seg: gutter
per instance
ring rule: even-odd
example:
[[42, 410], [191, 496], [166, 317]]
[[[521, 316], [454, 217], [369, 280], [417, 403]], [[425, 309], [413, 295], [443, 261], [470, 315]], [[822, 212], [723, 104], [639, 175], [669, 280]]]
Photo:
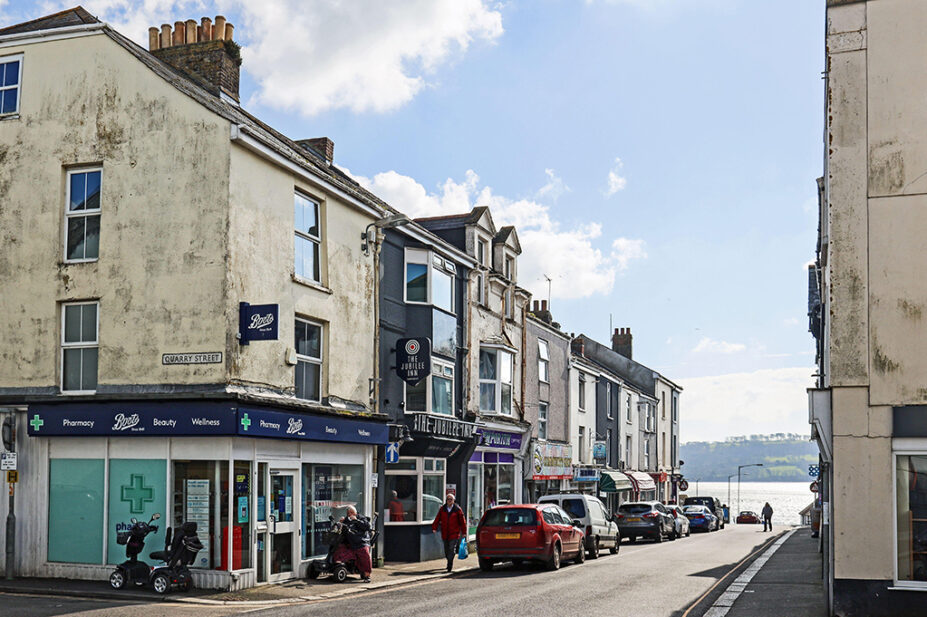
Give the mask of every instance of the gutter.
[[107, 27], [107, 24], [101, 22], [99, 23], [85, 24], [26, 32], [16, 33], [5, 35], [0, 35], [0, 48], [16, 45], [21, 45], [80, 37], [90, 35], [102, 30]]

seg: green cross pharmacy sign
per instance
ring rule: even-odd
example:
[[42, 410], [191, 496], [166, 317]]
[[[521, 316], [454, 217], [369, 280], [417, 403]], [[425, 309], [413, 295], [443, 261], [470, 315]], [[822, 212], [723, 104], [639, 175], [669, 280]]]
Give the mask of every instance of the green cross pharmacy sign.
[[145, 486], [145, 480], [143, 475], [137, 474], [132, 474], [129, 485], [121, 485], [121, 501], [129, 504], [129, 511], [134, 514], [144, 513], [145, 509], [145, 503], [154, 502], [154, 489], [149, 486]]

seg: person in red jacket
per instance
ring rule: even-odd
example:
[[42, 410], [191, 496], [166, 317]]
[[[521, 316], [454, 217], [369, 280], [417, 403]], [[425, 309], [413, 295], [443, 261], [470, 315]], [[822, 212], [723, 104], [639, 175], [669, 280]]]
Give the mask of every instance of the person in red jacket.
[[437, 532], [440, 526], [447, 563], [447, 572], [451, 572], [454, 558], [458, 551], [461, 538], [466, 538], [467, 528], [467, 522], [461, 507], [455, 503], [455, 494], [447, 493], [445, 503], [439, 510], [432, 524], [432, 532]]

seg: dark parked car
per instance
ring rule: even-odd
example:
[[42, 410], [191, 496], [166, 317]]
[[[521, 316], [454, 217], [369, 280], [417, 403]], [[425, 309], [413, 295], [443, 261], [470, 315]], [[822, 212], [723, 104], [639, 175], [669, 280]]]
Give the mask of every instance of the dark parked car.
[[557, 504], [521, 504], [495, 507], [485, 512], [476, 530], [476, 538], [479, 566], [484, 571], [490, 571], [496, 562], [512, 561], [516, 564], [530, 560], [543, 562], [551, 570], [559, 569], [562, 559], [571, 559], [580, 564], [585, 560], [584, 535], [580, 522], [573, 519]]
[[739, 513], [736, 519], [736, 524], [759, 524], [761, 521], [759, 517], [755, 512], [751, 511], [743, 511]]
[[663, 504], [655, 502], [633, 502], [622, 504], [619, 508], [615, 518], [622, 538], [628, 538], [632, 543], [638, 537], [648, 537], [653, 539], [657, 542], [662, 542], [664, 535], [671, 540], [675, 540], [677, 536], [675, 520]]
[[686, 497], [683, 506], [696, 505], [701, 505], [707, 507], [719, 521], [720, 529], [724, 529], [724, 515], [722, 505], [718, 498], [707, 496], [697, 496], [693, 497]]
[[684, 507], [684, 512], [690, 523], [690, 527], [692, 531], [704, 531], [708, 532], [716, 530], [720, 528], [720, 519], [713, 514], [707, 507], [699, 505], [689, 505]]

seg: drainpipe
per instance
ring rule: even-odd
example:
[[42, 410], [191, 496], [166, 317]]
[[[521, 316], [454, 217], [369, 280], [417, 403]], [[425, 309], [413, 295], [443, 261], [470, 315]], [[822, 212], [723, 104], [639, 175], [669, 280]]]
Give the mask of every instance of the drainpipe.
[[[374, 323], [373, 377], [371, 409], [375, 412], [379, 412], [380, 392], [380, 301], [379, 297], [380, 279], [380, 252], [382, 242], [385, 236], [379, 228], [375, 228], [373, 267]], [[377, 539], [376, 546], [376, 567], [382, 567], [385, 560], [384, 554], [385, 540], [385, 525], [381, 515], [385, 497], [385, 446], [379, 444], [376, 448], [376, 465], [378, 482], [375, 492], [374, 511], [377, 515], [376, 522]]]

